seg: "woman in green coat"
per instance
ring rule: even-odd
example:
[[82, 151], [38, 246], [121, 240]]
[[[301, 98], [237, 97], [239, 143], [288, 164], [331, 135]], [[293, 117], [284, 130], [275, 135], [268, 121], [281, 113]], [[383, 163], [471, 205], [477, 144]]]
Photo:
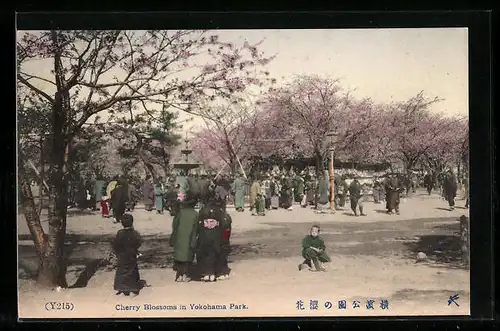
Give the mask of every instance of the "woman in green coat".
[[172, 229], [172, 233], [169, 241], [170, 247], [173, 247], [174, 269], [176, 272], [176, 281], [181, 282], [186, 282], [191, 280], [188, 276], [189, 268], [194, 259], [194, 250], [196, 247], [198, 212], [194, 209], [198, 200], [187, 196], [184, 201], [183, 201], [179, 211], [173, 219]]

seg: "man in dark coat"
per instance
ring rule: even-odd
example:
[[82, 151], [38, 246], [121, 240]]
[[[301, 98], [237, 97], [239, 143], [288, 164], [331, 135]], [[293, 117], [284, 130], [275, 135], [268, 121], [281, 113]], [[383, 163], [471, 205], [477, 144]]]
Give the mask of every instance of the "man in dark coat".
[[339, 209], [344, 207], [345, 205], [346, 195], [349, 187], [346, 181], [346, 179], [345, 175], [341, 175], [343, 176], [335, 176], [334, 180], [335, 186], [334, 184], [334, 189], [336, 209]]
[[123, 294], [127, 296], [132, 292], [133, 294], [138, 295], [143, 286], [143, 282], [141, 282], [137, 262], [138, 254], [138, 250], [142, 243], [142, 239], [140, 235], [133, 227], [133, 218], [131, 214], [126, 214], [120, 219], [124, 229], [119, 230], [113, 242], [113, 249], [117, 258], [117, 266], [114, 281], [114, 290], [117, 291], [116, 295]]
[[386, 195], [386, 206], [388, 214], [392, 214], [394, 209], [397, 215], [399, 215], [400, 194], [403, 189], [402, 181], [398, 177], [396, 174], [392, 174], [385, 179], [384, 184]]
[[455, 176], [451, 170], [448, 170], [448, 171], [443, 179], [443, 186], [444, 196], [448, 203], [450, 208], [450, 210], [454, 210], [455, 202], [454, 200], [456, 196], [457, 190], [457, 181]]
[[430, 196], [434, 187], [434, 181], [431, 175], [427, 173], [424, 176], [424, 185], [427, 190], [427, 191]]
[[113, 211], [114, 223], [119, 223], [121, 220], [121, 218], [125, 213], [127, 206], [128, 199], [127, 190], [127, 185], [123, 177], [117, 181], [118, 182], [111, 194], [111, 207]]
[[351, 209], [356, 217], [357, 215], [358, 217], [357, 209], [359, 206], [360, 215], [362, 216], [366, 216], [363, 212], [363, 189], [360, 183], [357, 179], [354, 179], [351, 183], [349, 187], [350, 199]]
[[189, 269], [194, 259], [196, 244], [198, 217], [198, 212], [194, 209], [197, 203], [197, 199], [191, 192], [187, 191], [183, 201], [180, 203], [180, 207], [178, 212], [173, 219], [172, 232], [169, 241], [170, 246], [174, 249], [173, 258], [174, 256], [174, 269], [176, 272], [176, 282], [187, 282], [192, 279], [188, 276]]

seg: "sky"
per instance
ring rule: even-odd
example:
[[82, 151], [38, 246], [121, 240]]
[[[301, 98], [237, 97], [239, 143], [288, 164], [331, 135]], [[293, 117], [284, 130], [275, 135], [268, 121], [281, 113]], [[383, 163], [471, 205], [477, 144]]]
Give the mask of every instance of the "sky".
[[[354, 95], [362, 98], [369, 97], [378, 102], [400, 101], [410, 98], [423, 90], [430, 97], [438, 97], [445, 100], [434, 105], [432, 110], [450, 115], [468, 116], [468, 34], [465, 28], [419, 28], [415, 29], [353, 29], [283, 30], [219, 30], [218, 34], [221, 41], [231, 42], [241, 46], [245, 40], [254, 43], [264, 40], [258, 49], [269, 56], [276, 55], [275, 59], [265, 67], [276, 80], [278, 86], [298, 74], [327, 76], [333, 78], [338, 78], [345, 89], [354, 89]], [[186, 132], [203, 124], [202, 119], [195, 119], [183, 125]], [[180, 113], [180, 119], [185, 120], [188, 116]], [[38, 63], [35, 70], [41, 70], [42, 63]]]

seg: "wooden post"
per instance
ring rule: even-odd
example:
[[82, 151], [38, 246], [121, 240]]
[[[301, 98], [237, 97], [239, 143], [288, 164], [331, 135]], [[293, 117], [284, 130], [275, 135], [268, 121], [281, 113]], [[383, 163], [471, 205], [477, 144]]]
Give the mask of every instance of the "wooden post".
[[334, 178], [334, 150], [333, 146], [330, 150], [329, 174], [330, 180], [330, 209], [332, 213], [335, 212], [335, 200], [334, 191], [335, 193], [334, 186], [335, 185]]

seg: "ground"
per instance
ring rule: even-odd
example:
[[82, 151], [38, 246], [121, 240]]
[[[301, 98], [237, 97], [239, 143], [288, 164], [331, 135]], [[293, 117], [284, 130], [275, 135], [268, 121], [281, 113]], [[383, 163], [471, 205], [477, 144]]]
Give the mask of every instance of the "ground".
[[[461, 262], [458, 216], [469, 214], [462, 199], [457, 201], [457, 210], [448, 211], [446, 202], [436, 194], [429, 196], [421, 191], [401, 202], [401, 215], [386, 215], [382, 204], [366, 203], [367, 217], [354, 217], [347, 208], [338, 211], [333, 215], [319, 215], [295, 205], [293, 211], [278, 210], [261, 217], [229, 210], [233, 218], [232, 251], [230, 258], [231, 279], [214, 283], [175, 283], [168, 237], [171, 231], [171, 218], [168, 214], [159, 215], [138, 209], [134, 212], [135, 227], [144, 237], [140, 267], [141, 277], [151, 284], [136, 297], [115, 296], [113, 289], [114, 272], [104, 267], [97, 268], [98, 261], [109, 254], [109, 243], [121, 226], [95, 214], [70, 212], [68, 220], [67, 253], [69, 257], [68, 283], [74, 287], [60, 292], [38, 288], [32, 279], [36, 266], [36, 256], [23, 215], [18, 218], [19, 248], [19, 314], [21, 318], [50, 317], [66, 318], [141, 317], [213, 317], [306, 316], [419, 315], [469, 315], [469, 272]], [[332, 261], [325, 273], [298, 271], [301, 250], [300, 243], [311, 225], [319, 224]], [[70, 302], [73, 310], [54, 310], [47, 302]], [[226, 309], [195, 310], [191, 305], [226, 305]], [[425, 252], [427, 261], [416, 263], [417, 252]], [[165, 306], [161, 310], [144, 310], [146, 304]], [[140, 306], [139, 311], [119, 310], [127, 306]], [[347, 310], [338, 309], [340, 300], [346, 300]], [[246, 305], [247, 309], [235, 309], [231, 304]], [[373, 309], [367, 309], [367, 300], [374, 300]], [[382, 309], [380, 300], [387, 300], [388, 309]], [[352, 308], [354, 300], [359, 301], [360, 308]], [[457, 294], [456, 304], [447, 300]], [[317, 310], [310, 306], [317, 302]], [[298, 309], [300, 301], [305, 309]]]

